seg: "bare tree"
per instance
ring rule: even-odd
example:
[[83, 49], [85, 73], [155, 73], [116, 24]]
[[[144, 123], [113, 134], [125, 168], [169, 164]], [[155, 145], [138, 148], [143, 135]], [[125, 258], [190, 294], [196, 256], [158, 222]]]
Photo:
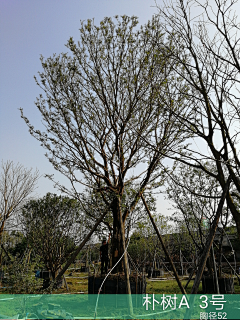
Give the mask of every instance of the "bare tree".
[[[236, 0], [220, 0], [206, 1], [190, 0], [186, 1], [182, 0], [170, 1], [163, 1], [162, 6], [158, 6], [160, 19], [162, 20], [164, 29], [171, 39], [172, 48], [167, 47], [172, 53], [172, 57], [175, 61], [174, 68], [179, 77], [185, 80], [187, 84], [184, 92], [179, 86], [179, 92], [185, 96], [187, 103], [183, 113], [178, 118], [192, 135], [198, 145], [197, 148], [194, 143], [178, 156], [174, 156], [173, 158], [203, 171], [218, 181], [223, 191], [229, 174], [234, 182], [227, 193], [226, 199], [236, 224], [240, 238], [240, 214], [237, 203], [240, 199], [240, 178], [239, 140], [240, 98], [239, 92], [240, 74], [240, 42], [240, 26], [233, 11]], [[214, 171], [205, 165], [207, 160], [214, 161]]]
[[32, 174], [32, 169], [27, 169], [20, 164], [15, 164], [11, 161], [8, 161], [5, 163], [2, 162], [2, 171], [0, 177], [0, 242], [2, 246], [2, 238], [5, 227], [7, 223], [11, 221], [16, 223], [17, 214], [18, 214], [21, 208], [26, 202], [29, 198], [30, 195], [34, 190], [36, 186], [36, 183], [39, 177], [39, 174], [37, 170]]
[[[155, 46], [163, 40], [160, 23], [156, 17], [146, 25], [135, 31], [138, 22], [136, 17], [124, 16], [120, 18], [116, 17], [116, 25], [111, 18], [106, 18], [96, 27], [92, 19], [80, 25], [80, 40], [77, 45], [71, 37], [67, 45], [72, 55], [64, 54], [46, 59], [41, 58], [43, 72], [39, 73], [41, 79], [36, 82], [44, 92], [45, 96], [40, 95], [36, 102], [46, 128], [46, 133], [36, 130], [22, 112], [22, 116], [28, 125], [30, 133], [49, 151], [46, 155], [55, 168], [69, 179], [72, 186], [72, 191], [57, 183], [58, 188], [72, 197], [79, 198], [79, 183], [91, 188], [100, 193], [103, 200], [107, 206], [111, 203], [113, 237], [111, 249], [119, 254], [112, 254], [113, 266], [124, 250], [125, 236], [124, 232], [126, 219], [136, 206], [144, 190], [150, 190], [161, 185], [161, 162], [167, 154], [180, 147], [184, 135], [177, 123], [176, 113], [181, 111], [181, 101], [174, 91], [176, 79], [171, 79], [172, 69], [171, 59], [166, 51]], [[125, 188], [133, 183], [138, 186], [132, 198], [127, 200], [128, 205], [123, 208], [123, 197]], [[156, 149], [152, 152], [146, 140], [154, 143]], [[158, 93], [165, 87], [164, 98]], [[165, 105], [170, 105], [167, 111]]]

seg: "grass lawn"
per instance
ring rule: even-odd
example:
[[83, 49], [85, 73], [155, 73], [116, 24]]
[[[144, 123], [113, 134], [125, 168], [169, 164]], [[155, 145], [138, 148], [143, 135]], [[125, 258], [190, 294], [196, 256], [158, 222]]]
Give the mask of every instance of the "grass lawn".
[[[181, 291], [177, 284], [176, 280], [171, 280], [157, 281], [153, 281], [147, 280], [147, 293], [152, 294], [163, 294], [163, 293], [167, 294], [171, 294], [175, 293], [177, 294], [181, 294]], [[191, 281], [188, 286], [187, 291], [188, 294], [189, 292], [190, 294], [193, 283], [193, 281]], [[202, 284], [200, 283], [199, 289], [199, 293], [202, 293]], [[181, 281], [184, 287], [187, 282], [187, 280], [184, 280]]]
[[[158, 294], [164, 294], [162, 293], [171, 294], [181, 294], [180, 288], [178, 286], [176, 280], [166, 280], [162, 281], [160, 280], [156, 281], [152, 281], [147, 278], [147, 286], [146, 293], [153, 294], [153, 293]], [[73, 293], [82, 292], [87, 293], [88, 287], [88, 277], [87, 279], [88, 274], [86, 273], [73, 273], [72, 277], [67, 277], [66, 279], [68, 284], [69, 290], [69, 292]], [[234, 289], [236, 294], [240, 294], [240, 287], [237, 278], [236, 278], [234, 282]], [[54, 293], [67, 293], [66, 287], [64, 287], [64, 288], [56, 290]], [[194, 281], [190, 281], [190, 282], [186, 291], [190, 294], [192, 286]], [[202, 292], [202, 284], [200, 283], [199, 289], [198, 293], [201, 294]], [[184, 287], [187, 281], [187, 280], [182, 280], [182, 283]]]
[[[53, 291], [52, 293], [58, 294], [69, 293], [83, 293], [88, 294], [88, 273], [84, 273], [76, 272], [72, 273], [72, 276], [69, 276], [69, 271], [66, 274], [66, 280], [70, 291], [67, 291], [66, 287], [59, 289]], [[146, 293], [151, 294], [155, 293], [156, 294], [182, 294], [175, 280], [162, 280], [154, 281], [147, 279], [147, 288]], [[235, 279], [234, 286], [235, 294], [240, 294], [240, 287], [238, 283], [237, 279]], [[187, 289], [187, 293], [191, 293], [191, 288], [193, 284], [193, 281], [191, 281]], [[202, 292], [202, 283], [200, 285], [198, 293], [201, 294]], [[188, 280], [182, 280], [183, 287]], [[12, 310], [13, 314], [14, 315], [20, 312]], [[9, 292], [1, 290], [0, 293], [7, 293]], [[4, 308], [0, 311], [4, 314]], [[72, 307], [71, 312], [75, 311]], [[7, 304], [5, 307], [7, 308]], [[11, 303], [11, 301], [8, 302]]]
[[[66, 280], [68, 285], [69, 291], [67, 291], [66, 287], [54, 290], [53, 293], [59, 293], [57, 294], [66, 293], [88, 293], [88, 273], [84, 273], [76, 272], [72, 273], [72, 276], [68, 276], [69, 272], [66, 272], [65, 277], [66, 275]], [[160, 280], [156, 281], [152, 281], [147, 278], [147, 286], [146, 293], [153, 294], [153, 293], [158, 294], [164, 294], [162, 293], [171, 294], [181, 294], [180, 288], [178, 286], [176, 280], [166, 280], [162, 281]], [[240, 294], [240, 287], [237, 278], [235, 278], [234, 285], [234, 289], [236, 294]], [[190, 293], [193, 284], [193, 280], [188, 284], [187, 293]], [[202, 284], [200, 283], [198, 294], [202, 294]], [[0, 293], [8, 293], [7, 289], [0, 289]], [[183, 287], [188, 280], [182, 280]]]

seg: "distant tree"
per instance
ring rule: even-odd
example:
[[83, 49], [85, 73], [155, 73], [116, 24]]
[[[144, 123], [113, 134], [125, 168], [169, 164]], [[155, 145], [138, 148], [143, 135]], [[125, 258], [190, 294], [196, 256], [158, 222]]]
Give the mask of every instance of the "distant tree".
[[8, 265], [3, 267], [3, 269], [7, 274], [7, 281], [6, 286], [9, 293], [19, 294], [39, 293], [39, 279], [34, 278], [34, 274], [37, 268], [41, 267], [41, 263], [38, 256], [34, 256], [30, 254], [32, 250], [26, 249], [22, 255], [15, 256], [13, 260]]
[[[125, 248], [125, 223], [130, 212], [134, 210], [143, 192], [157, 187], [162, 184], [161, 162], [167, 155], [180, 148], [185, 132], [179, 128], [176, 113], [181, 111], [181, 100], [175, 90], [177, 78], [172, 77], [173, 66], [168, 51], [157, 48], [156, 44], [164, 40], [160, 21], [154, 18], [143, 27], [136, 30], [138, 22], [136, 17], [122, 16], [120, 20], [116, 15], [116, 25], [111, 18], [105, 18], [97, 27], [92, 19], [81, 23], [80, 40], [77, 45], [71, 37], [67, 44], [70, 54], [55, 55], [45, 60], [41, 57], [43, 71], [39, 73], [40, 81], [35, 78], [37, 83], [44, 92], [36, 101], [36, 105], [41, 114], [47, 132], [36, 130], [21, 112], [30, 132], [49, 151], [46, 155], [55, 168], [70, 180], [72, 187], [71, 191], [57, 182], [59, 189], [71, 196], [79, 198], [78, 184], [80, 183], [100, 193], [105, 205], [111, 205], [113, 224], [112, 250], [118, 250], [119, 256], [112, 255], [112, 261], [114, 265]], [[125, 188], [133, 182], [138, 186], [127, 207], [122, 210], [122, 203]], [[155, 144], [155, 151], [149, 150], [149, 141]], [[117, 267], [122, 268], [121, 263]]]
[[[160, 260], [159, 259], [165, 260], [164, 252], [155, 232], [150, 220], [145, 215], [145, 219], [143, 219], [136, 224], [135, 230], [131, 236], [130, 245], [129, 243], [128, 252], [132, 259], [138, 267], [149, 267], [149, 264]], [[164, 243], [167, 246], [170, 253], [172, 252], [172, 248], [169, 242], [169, 233], [173, 232], [169, 222], [169, 218], [165, 216], [159, 215], [155, 212], [154, 217], [157, 226], [163, 236]]]
[[22, 221], [28, 244], [40, 258], [44, 265], [46, 270], [50, 270], [54, 279], [62, 265], [75, 248], [74, 238], [76, 238], [76, 233], [78, 230], [77, 222], [79, 221], [79, 206], [76, 200], [70, 198], [48, 193], [45, 197], [37, 200], [31, 200], [23, 207], [22, 214]]
[[[183, 220], [185, 221], [185, 225], [191, 237], [194, 244], [199, 251], [202, 251], [205, 244], [206, 236], [207, 236], [205, 224], [208, 222], [210, 226], [215, 216], [221, 192], [221, 187], [217, 181], [201, 170], [184, 164], [178, 163], [173, 171], [169, 175], [167, 190], [168, 199], [172, 201], [175, 211], [172, 216], [172, 220], [181, 225]], [[214, 172], [214, 168], [213, 164], [205, 163], [206, 168]], [[224, 210], [221, 219], [224, 224], [226, 223], [226, 213]]]
[[[2, 162], [0, 178], [0, 242], [2, 245], [2, 239], [3, 233], [7, 223], [13, 227], [13, 226], [18, 224], [17, 220], [17, 216], [20, 211], [21, 207], [28, 201], [31, 194], [35, 189], [39, 174], [37, 170], [33, 173], [31, 169], [27, 169], [19, 164], [15, 164], [11, 161], [8, 161], [5, 163]], [[1, 250], [0, 260], [1, 264], [2, 251]]]
[[[193, 253], [195, 254], [191, 257], [196, 261], [195, 267], [196, 269], [205, 248], [209, 233], [215, 218], [221, 193], [221, 186], [215, 179], [203, 171], [184, 164], [178, 163], [174, 171], [170, 176], [167, 191], [168, 197], [173, 203], [175, 211], [172, 216], [172, 220], [183, 229], [185, 229], [185, 232], [179, 232], [179, 239], [184, 239], [183, 244], [187, 239], [189, 244], [185, 247], [190, 254], [188, 260]], [[226, 227], [229, 221], [229, 208], [224, 206], [221, 213], [220, 219], [222, 227], [221, 232], [222, 236], [217, 249], [219, 273], [220, 276], [221, 272], [221, 251], [223, 231]], [[213, 263], [211, 257], [207, 259], [206, 263], [209, 273], [212, 274]], [[213, 172], [217, 169], [214, 167], [214, 163], [205, 163], [205, 167]], [[187, 252], [184, 254], [184, 246], [181, 245], [181, 250], [186, 257], [188, 256]], [[188, 230], [189, 237], [185, 236]]]
[[27, 239], [22, 232], [12, 232], [11, 235], [11, 239], [12, 239], [14, 244], [11, 244], [11, 245], [8, 250], [11, 255], [14, 256], [18, 256], [16, 255], [22, 256], [26, 250], [27, 248]]

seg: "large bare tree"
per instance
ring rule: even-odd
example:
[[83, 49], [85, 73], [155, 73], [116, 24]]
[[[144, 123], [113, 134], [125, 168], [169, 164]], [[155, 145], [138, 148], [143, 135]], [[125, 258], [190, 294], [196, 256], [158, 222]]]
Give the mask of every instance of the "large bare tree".
[[[171, 58], [164, 48], [157, 48], [156, 44], [164, 40], [159, 20], [155, 18], [143, 27], [136, 29], [138, 22], [136, 17], [116, 17], [116, 23], [110, 18], [105, 18], [97, 27], [92, 19], [81, 23], [80, 40], [77, 44], [70, 37], [67, 46], [71, 54], [54, 55], [47, 59], [41, 58], [43, 71], [39, 73], [40, 79], [35, 81], [44, 92], [36, 101], [36, 105], [41, 114], [46, 131], [42, 132], [34, 128], [22, 112], [22, 116], [28, 125], [30, 132], [49, 151], [46, 155], [55, 168], [69, 179], [72, 186], [71, 190], [57, 183], [60, 190], [70, 195], [79, 198], [79, 184], [84, 185], [99, 193], [107, 206], [111, 204], [110, 208], [113, 219], [112, 228], [113, 232], [112, 245], [112, 263], [115, 264], [124, 250], [125, 224], [130, 212], [134, 210], [143, 192], [157, 187], [162, 184], [160, 165], [164, 157], [180, 147], [184, 134], [178, 126], [176, 113], [181, 112], [180, 96], [174, 91], [178, 80], [171, 78], [173, 68]], [[137, 187], [128, 198], [126, 206], [122, 206], [125, 188], [134, 183]], [[155, 151], [150, 150], [148, 141], [155, 144]], [[164, 87], [164, 98], [159, 94]]]
[[17, 222], [16, 219], [18, 214], [21, 208], [26, 202], [33, 191], [34, 191], [39, 175], [38, 171], [32, 172], [32, 169], [26, 169], [23, 165], [19, 164], [14, 164], [11, 160], [6, 162], [2, 162], [0, 180], [0, 243], [2, 246], [2, 239], [3, 233], [7, 223], [13, 223], [15, 226]]
[[[240, 178], [239, 137], [240, 97], [239, 93], [240, 73], [239, 59], [240, 55], [240, 26], [234, 11], [234, 5], [238, 2], [233, 0], [215, 0], [211, 1], [183, 0], [170, 1], [166, 0], [158, 6], [159, 14], [164, 29], [171, 39], [171, 47], [167, 47], [172, 53], [172, 57], [175, 61], [174, 68], [179, 77], [185, 80], [187, 84], [185, 92], [179, 86], [179, 93], [183, 94], [188, 102], [182, 114], [178, 118], [185, 126], [186, 130], [192, 133], [195, 142], [179, 155], [174, 158], [203, 171], [215, 179], [223, 190], [229, 175], [233, 182], [230, 189], [227, 193], [226, 199], [236, 224], [240, 238], [240, 215], [238, 203], [240, 199]], [[206, 165], [206, 161], [214, 162], [214, 171]]]

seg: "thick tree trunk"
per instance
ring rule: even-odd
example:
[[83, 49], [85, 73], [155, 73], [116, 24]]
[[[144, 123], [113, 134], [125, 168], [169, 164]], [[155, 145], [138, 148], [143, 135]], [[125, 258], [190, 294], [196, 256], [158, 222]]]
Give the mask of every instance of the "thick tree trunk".
[[[123, 253], [123, 249], [124, 247], [123, 243], [124, 239], [122, 239], [121, 224], [121, 218], [122, 220], [120, 209], [120, 202], [119, 198], [116, 197], [113, 202], [112, 208], [113, 216], [113, 232], [112, 243], [111, 252], [112, 266], [114, 266], [117, 262]], [[124, 265], [123, 260], [121, 260], [114, 269], [112, 273], [124, 272]], [[123, 230], [125, 230], [124, 220], [122, 223]]]

